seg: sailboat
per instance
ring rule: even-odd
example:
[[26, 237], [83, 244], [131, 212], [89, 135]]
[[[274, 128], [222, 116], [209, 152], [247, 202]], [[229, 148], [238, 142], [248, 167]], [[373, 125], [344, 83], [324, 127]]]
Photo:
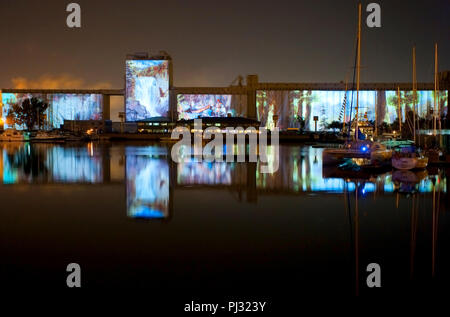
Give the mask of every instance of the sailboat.
[[[322, 154], [322, 161], [324, 165], [334, 164], [338, 164], [351, 158], [358, 166], [382, 166], [391, 164], [392, 151], [381, 143], [368, 140], [360, 139], [359, 118], [359, 97], [360, 75], [361, 45], [361, 2], [358, 5], [358, 22], [356, 68], [356, 102], [354, 124], [355, 135], [353, 140], [346, 141], [343, 146], [339, 148], [325, 148]], [[353, 129], [351, 119], [349, 125], [349, 130]]]
[[428, 157], [424, 156], [414, 145], [409, 145], [411, 146], [398, 147], [394, 152], [392, 156], [392, 166], [396, 169], [402, 170], [423, 169], [427, 167], [428, 163]]
[[[428, 163], [428, 158], [415, 146], [416, 142], [416, 116], [417, 94], [416, 66], [415, 59], [415, 45], [412, 52], [413, 60], [413, 98], [414, 102], [413, 107], [413, 136], [414, 140], [413, 144], [397, 146], [394, 150], [392, 157], [392, 165], [395, 169], [402, 170], [423, 169], [427, 167]], [[398, 92], [399, 104], [400, 102], [400, 92], [398, 88]], [[400, 123], [401, 118], [399, 118]]]

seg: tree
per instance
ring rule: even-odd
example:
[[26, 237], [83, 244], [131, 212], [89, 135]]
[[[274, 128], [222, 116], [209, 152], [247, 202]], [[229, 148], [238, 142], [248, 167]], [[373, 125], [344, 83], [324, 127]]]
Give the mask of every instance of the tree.
[[16, 124], [21, 126], [25, 125], [28, 131], [33, 129], [37, 125], [39, 129], [45, 121], [45, 112], [49, 105], [42, 100], [34, 97], [24, 99], [20, 104], [19, 102], [12, 105], [7, 115], [7, 120], [12, 124]]
[[295, 116], [295, 121], [298, 122], [299, 127], [299, 131], [302, 132], [304, 131], [305, 125], [305, 121], [303, 117], [299, 116]]

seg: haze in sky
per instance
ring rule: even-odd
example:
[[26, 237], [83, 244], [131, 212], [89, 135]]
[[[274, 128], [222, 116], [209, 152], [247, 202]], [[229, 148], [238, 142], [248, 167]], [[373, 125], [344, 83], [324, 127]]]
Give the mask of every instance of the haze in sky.
[[[174, 60], [174, 86], [228, 86], [238, 75], [259, 74], [259, 81], [278, 82], [337, 82], [345, 79], [353, 64], [357, 16], [357, 1], [353, 0], [294, 0], [231, 0], [227, 1], [195, 0], [162, 1], [144, 0], [123, 1], [77, 0], [81, 7], [82, 28], [73, 30], [66, 26], [66, 5], [73, 1], [49, 0], [34, 1], [14, 0], [1, 0], [0, 34], [3, 44], [0, 53], [1, 72], [0, 88], [27, 88], [33, 86], [37, 88], [124, 88], [125, 58], [126, 53], [166, 50]], [[433, 42], [439, 42], [440, 70], [450, 69], [450, 0], [387, 1], [363, 1], [363, 22], [369, 14], [364, 10], [369, 2], [376, 2], [381, 5], [382, 28], [369, 28], [363, 23], [362, 40], [362, 82], [384, 82], [409, 81], [411, 77], [411, 49], [414, 43], [417, 47], [417, 80], [431, 82], [433, 78]]]

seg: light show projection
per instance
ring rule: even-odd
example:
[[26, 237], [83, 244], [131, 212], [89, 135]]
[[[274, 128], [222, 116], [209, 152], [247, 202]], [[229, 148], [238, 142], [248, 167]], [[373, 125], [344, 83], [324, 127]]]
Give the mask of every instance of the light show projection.
[[[346, 101], [345, 122], [349, 121], [351, 111], [351, 119], [355, 116], [356, 91], [299, 90], [289, 91], [257, 91], [257, 116], [262, 126], [272, 130], [275, 126], [274, 116], [279, 116], [276, 124], [280, 129], [295, 128], [300, 128], [302, 117], [305, 124], [305, 130], [314, 130], [314, 116], [318, 116], [318, 130], [327, 130], [330, 123], [334, 121], [344, 122], [343, 110], [344, 98]], [[366, 116], [368, 121], [375, 121], [375, 111], [377, 111], [377, 120], [391, 124], [398, 118], [398, 103], [400, 99], [402, 121], [405, 121], [406, 113], [412, 109], [414, 100], [412, 91], [400, 91], [400, 98], [398, 96], [397, 91], [359, 91], [359, 118]], [[434, 91], [417, 91], [417, 103], [418, 115], [424, 119], [433, 107], [434, 101]], [[439, 91], [437, 98], [438, 107], [440, 107], [442, 115], [446, 115], [448, 106], [448, 91]], [[353, 109], [350, 108], [353, 99]]]
[[225, 95], [203, 94], [179, 94], [177, 97], [177, 104], [178, 120], [182, 119], [186, 120], [195, 119], [199, 117], [227, 117], [229, 113], [232, 117], [240, 116], [246, 116], [247, 112], [247, 97], [242, 95]]
[[[64, 120], [102, 120], [102, 94], [34, 94], [24, 93], [2, 93], [2, 112], [3, 118], [6, 118], [9, 111], [12, 107], [13, 104], [20, 103], [29, 98], [35, 97], [48, 103], [49, 105], [45, 113], [46, 117], [46, 121], [43, 127], [48, 129], [59, 128], [64, 122]], [[6, 124], [4, 128], [12, 128], [13, 126]], [[25, 127], [15, 126], [16, 129], [22, 129]]]
[[50, 127], [59, 128], [64, 122], [64, 120], [102, 120], [102, 95], [98, 94], [55, 94], [49, 95], [50, 99], [50, 106], [47, 112], [47, 116]]
[[149, 156], [139, 155], [131, 155], [126, 157], [126, 182], [127, 212], [128, 216], [133, 218], [156, 219], [168, 218], [169, 214], [170, 184], [169, 165], [166, 159], [153, 158]]
[[231, 95], [203, 95], [181, 94], [177, 96], [178, 119], [186, 119], [184, 120], [194, 119], [200, 117], [226, 117], [228, 113], [232, 114], [231, 105]]
[[126, 121], [139, 121], [154, 117], [167, 117], [169, 108], [169, 62], [166, 60], [127, 60], [126, 65]]
[[[6, 119], [10, 110], [11, 110], [13, 105], [22, 103], [26, 99], [30, 98], [35, 97], [41, 100], [44, 100], [48, 102], [45, 94], [40, 94], [18, 93], [1, 93], [2, 113], [1, 112], [2, 118]], [[25, 126], [16, 125], [8, 124], [8, 119], [4, 124], [4, 129], [13, 128], [20, 130], [25, 129]]]

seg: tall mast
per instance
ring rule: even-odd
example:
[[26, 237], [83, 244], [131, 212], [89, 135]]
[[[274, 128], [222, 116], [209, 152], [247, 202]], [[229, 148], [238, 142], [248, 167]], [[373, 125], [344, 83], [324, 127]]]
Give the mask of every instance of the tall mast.
[[434, 93], [435, 105], [437, 102], [438, 114], [437, 112], [438, 117], [439, 131], [439, 144], [441, 148], [442, 146], [442, 139], [441, 118], [441, 105], [438, 96], [440, 93], [439, 89], [439, 85], [438, 60], [438, 45], [439, 44], [435, 43], [435, 95]]
[[437, 92], [437, 67], [438, 69], [437, 60], [437, 43], [435, 43], [435, 60], [434, 79], [434, 98], [433, 115], [434, 113], [433, 120], [433, 135], [436, 136], [436, 130], [437, 110], [436, 112], [437, 104], [436, 98]]
[[[345, 128], [346, 116], [347, 100], [347, 95], [348, 83], [348, 79], [346, 79], [345, 87], [344, 104], [343, 122], [343, 126], [342, 131], [344, 134]], [[351, 127], [351, 119], [349, 123]]]
[[377, 110], [378, 98], [378, 94], [376, 94], [375, 101], [375, 129], [374, 136], [377, 137], [378, 133], [378, 117]]
[[356, 107], [356, 113], [355, 120], [356, 118], [355, 135], [356, 141], [358, 141], [359, 131], [359, 127], [358, 123], [359, 119], [359, 97], [360, 75], [360, 60], [361, 38], [361, 3], [359, 3], [358, 6], [358, 26], [357, 47], [357, 86]]
[[398, 105], [398, 111], [399, 125], [399, 129], [400, 137], [402, 134], [402, 118], [401, 105], [400, 94], [400, 90], [399, 85], [397, 89]]
[[416, 55], [415, 46], [413, 46], [413, 52], [412, 50], [413, 58], [413, 138], [415, 144], [416, 142]]

